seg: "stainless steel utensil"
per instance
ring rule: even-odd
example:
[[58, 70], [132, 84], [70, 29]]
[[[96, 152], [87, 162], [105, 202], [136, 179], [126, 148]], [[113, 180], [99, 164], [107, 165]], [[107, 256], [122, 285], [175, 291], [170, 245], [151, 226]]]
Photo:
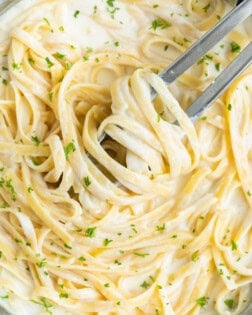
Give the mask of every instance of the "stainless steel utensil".
[[[209, 50], [216, 44], [229, 32], [237, 25], [243, 21], [252, 14], [252, 0], [246, 0], [244, 1], [238, 1], [239, 4], [224, 17], [209, 31], [205, 34], [196, 42], [169, 67], [160, 73], [160, 77], [168, 84], [172, 83], [176, 79], [196, 62]], [[237, 57], [220, 75], [202, 94], [193, 104], [192, 103], [186, 111], [193, 121], [224, 91], [226, 87], [230, 85], [233, 80], [252, 62], [252, 43], [250, 43]]]

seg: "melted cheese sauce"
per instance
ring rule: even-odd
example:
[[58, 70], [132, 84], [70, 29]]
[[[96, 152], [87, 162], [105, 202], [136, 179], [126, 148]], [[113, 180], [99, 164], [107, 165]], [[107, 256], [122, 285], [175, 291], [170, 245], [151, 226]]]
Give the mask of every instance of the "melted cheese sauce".
[[[251, 178], [244, 182], [246, 171], [234, 165], [233, 159], [240, 160], [236, 152], [231, 159], [228, 147], [234, 146], [236, 133], [227, 141], [228, 126], [238, 114], [234, 110], [228, 119], [223, 111], [226, 105], [223, 97], [214, 104], [194, 126], [179, 108], [186, 108], [237, 54], [231, 49], [234, 42], [241, 48], [251, 41], [251, 19], [234, 30], [195, 65], [166, 90], [156, 76], [146, 75], [145, 71], [159, 72], [170, 64], [209, 28], [232, 8], [226, 1], [113, 1], [97, 0], [45, 1], [23, 0], [3, 15], [0, 20], [1, 106], [6, 107], [0, 114], [11, 132], [1, 131], [1, 164], [7, 171], [4, 178], [12, 178], [17, 193], [14, 200], [8, 199], [11, 211], [2, 214], [0, 242], [4, 257], [0, 275], [2, 295], [1, 304], [14, 314], [92, 314], [182, 314], [219, 314], [226, 315], [239, 313], [251, 296], [249, 284], [251, 280], [250, 262], [252, 253], [250, 246], [251, 201], [249, 197]], [[230, 90], [231, 105], [245, 103], [240, 120], [252, 113], [247, 104], [251, 101], [251, 68], [247, 78]], [[104, 134], [110, 137], [103, 147], [112, 154], [117, 164], [107, 158], [92, 137], [100, 138]], [[251, 155], [251, 129], [244, 127], [241, 148]], [[149, 86], [154, 86], [160, 98], [152, 106], [149, 99]], [[15, 234], [15, 228], [27, 242], [31, 242], [31, 250], [26, 248]], [[169, 124], [171, 116], [182, 119], [180, 128]], [[95, 160], [94, 166], [84, 155], [84, 148]], [[4, 224], [8, 220], [14, 227], [7, 232]], [[22, 207], [22, 215], [17, 213], [17, 207]], [[233, 95], [235, 87], [242, 92]], [[27, 145], [23, 150], [16, 143]], [[28, 162], [31, 154], [35, 163]], [[117, 181], [108, 182], [112, 175]], [[121, 171], [121, 163], [128, 171]], [[82, 157], [74, 158], [75, 151]], [[242, 266], [237, 263], [242, 255]], [[2, 192], [2, 202], [7, 202]], [[76, 230], [81, 230], [81, 236], [77, 235]], [[240, 257], [236, 252], [239, 245]], [[84, 183], [77, 178], [81, 175]]]

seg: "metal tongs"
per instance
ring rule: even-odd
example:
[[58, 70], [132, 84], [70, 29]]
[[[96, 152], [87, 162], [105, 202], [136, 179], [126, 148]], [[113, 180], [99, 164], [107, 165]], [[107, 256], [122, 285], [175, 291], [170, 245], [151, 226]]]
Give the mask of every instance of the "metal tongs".
[[[208, 51], [216, 44], [229, 32], [237, 25], [249, 17], [252, 13], [252, 0], [247, 0], [243, 1], [237, 1], [237, 6], [233, 9], [214, 26], [211, 30], [206, 33], [183, 54], [167, 69], [160, 73], [160, 77], [169, 85], [203, 56]], [[216, 100], [219, 95], [228, 87], [241, 72], [251, 64], [252, 60], [252, 41], [242, 51], [209, 86], [187, 109], [188, 116], [194, 121], [212, 102]]]

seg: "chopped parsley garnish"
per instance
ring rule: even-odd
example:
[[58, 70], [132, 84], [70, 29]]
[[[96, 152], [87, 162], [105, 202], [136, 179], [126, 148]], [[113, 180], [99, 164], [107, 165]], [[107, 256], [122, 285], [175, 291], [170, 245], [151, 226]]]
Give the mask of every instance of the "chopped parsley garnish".
[[171, 23], [170, 22], [163, 19], [158, 19], [160, 18], [153, 20], [150, 28], [154, 30], [157, 30], [158, 28], [165, 29], [171, 26]]
[[238, 44], [234, 41], [232, 41], [230, 45], [231, 45], [231, 52], [236, 53], [240, 52], [241, 50], [241, 48], [239, 44]]
[[220, 71], [220, 63], [216, 63], [215, 65], [215, 69], [218, 71]]
[[206, 13], [208, 11], [211, 6], [209, 2], [204, 8], [203, 6], [203, 9]]
[[207, 54], [205, 55], [200, 59], [199, 60], [197, 63], [198, 64], [200, 64], [209, 60], [212, 60], [213, 58], [213, 57]]
[[5, 181], [2, 177], [0, 181], [0, 186], [4, 185], [2, 184], [5, 183], [6, 189], [7, 187], [10, 191], [12, 196], [12, 200], [15, 201], [16, 201], [16, 198], [17, 194], [13, 185], [12, 180], [13, 179], [5, 179]]
[[20, 64], [13, 62], [12, 65], [13, 70], [20, 70]]
[[113, 7], [114, 5], [115, 0], [107, 0], [106, 2], [108, 6]]
[[2, 80], [2, 84], [6, 86], [7, 86], [8, 82], [7, 80], [3, 78]]
[[231, 240], [231, 245], [232, 251], [237, 250], [237, 245], [235, 241], [233, 240]]
[[119, 45], [119, 41], [115, 41], [114, 44], [114, 46], [119, 47], [120, 43]]
[[89, 177], [90, 176], [87, 176], [83, 178], [84, 183], [86, 187], [89, 187], [91, 185], [91, 181]]
[[9, 206], [9, 204], [5, 202], [3, 202], [0, 206], [0, 208], [8, 208]]
[[93, 8], [93, 14], [94, 16], [97, 12], [97, 6], [96, 4]]
[[162, 111], [162, 112], [157, 114], [157, 122], [159, 123], [161, 120], [164, 114], [164, 111]]
[[68, 293], [63, 292], [59, 294], [59, 297], [62, 298], [68, 298], [69, 297]]
[[122, 263], [116, 259], [114, 262], [114, 264], [121, 265], [122, 265]]
[[74, 13], [74, 17], [77, 18], [80, 13], [79, 9], [78, 11], [77, 9]]
[[142, 253], [134, 252], [134, 255], [138, 256], [143, 258], [149, 255], [149, 253]]
[[108, 238], [104, 239], [103, 244], [104, 246], [108, 246], [113, 240], [107, 239]]
[[53, 97], [53, 92], [49, 92], [51, 93], [48, 93], [49, 100], [52, 101]]
[[156, 230], [161, 232], [165, 230], [166, 228], [165, 223], [162, 225], [158, 226], [157, 224], [156, 229]]
[[45, 60], [49, 69], [50, 68], [55, 64], [48, 58], [50, 57], [46, 57]]
[[93, 228], [87, 228], [85, 232], [85, 236], [91, 238], [95, 237], [96, 227], [91, 227]]
[[153, 7], [154, 8], [158, 8], [160, 6], [158, 4], [154, 4]]
[[64, 151], [66, 160], [68, 161], [69, 159], [69, 154], [75, 152], [76, 150], [75, 143], [74, 145], [74, 140], [71, 141], [73, 142], [68, 143], [66, 147], [64, 147]]
[[40, 142], [40, 141], [37, 136], [31, 136], [32, 143], [33, 141], [35, 145], [38, 146], [39, 146]]
[[8, 299], [9, 297], [9, 295], [3, 295], [5, 296], [0, 296], [1, 299]]
[[64, 244], [64, 247], [68, 249], [72, 249], [72, 247], [70, 245], [66, 244]]
[[31, 193], [33, 190], [34, 189], [30, 186], [29, 185], [27, 189], [28, 193]]
[[87, 46], [86, 51], [88, 54], [93, 52], [93, 48], [92, 47], [88, 47]]
[[41, 305], [43, 308], [44, 306], [45, 312], [46, 312], [50, 315], [54, 314], [48, 309], [54, 306], [48, 302], [45, 297], [41, 297], [39, 301], [33, 300], [30, 301], [36, 304]]
[[28, 57], [28, 61], [30, 65], [33, 65], [35, 63], [34, 59], [30, 57], [29, 59]]
[[4, 66], [2, 66], [2, 71], [8, 71], [8, 68]]
[[61, 59], [65, 58], [65, 55], [60, 53], [61, 52], [56, 52], [55, 54], [57, 58]]
[[47, 262], [45, 258], [39, 262], [38, 262], [35, 264], [39, 267], [37, 268], [42, 268], [46, 266]]
[[59, 31], [64, 32], [64, 26], [60, 26], [59, 29]]
[[109, 283], [105, 283], [104, 286], [105, 287], [110, 287], [110, 284]]
[[200, 296], [197, 300], [196, 298], [196, 304], [200, 306], [201, 307], [205, 307], [203, 306], [207, 305], [209, 298], [210, 297], [203, 296], [201, 298]]
[[47, 18], [43, 18], [43, 19], [50, 28], [51, 26], [49, 20]]
[[150, 287], [150, 284], [147, 282], [145, 281], [139, 286], [146, 289]]
[[77, 259], [80, 261], [86, 261], [86, 258], [83, 256], [81, 256]]
[[248, 196], [252, 196], [252, 194], [250, 190], [248, 190], [247, 193]]
[[232, 105], [230, 104], [228, 104], [227, 108], [230, 112], [232, 109]]
[[0, 260], [2, 257], [2, 251], [0, 251]]
[[229, 309], [232, 309], [234, 305], [234, 300], [232, 299], [226, 299], [224, 302]]
[[196, 251], [191, 255], [192, 262], [193, 260], [195, 262], [199, 260], [199, 256], [198, 253], [200, 252]]

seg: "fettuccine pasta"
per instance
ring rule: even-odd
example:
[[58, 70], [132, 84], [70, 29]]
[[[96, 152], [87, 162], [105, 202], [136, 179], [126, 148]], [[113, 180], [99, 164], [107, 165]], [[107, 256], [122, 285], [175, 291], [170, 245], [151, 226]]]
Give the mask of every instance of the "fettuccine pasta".
[[251, 21], [246, 21], [233, 31], [168, 88], [157, 74], [169, 65], [231, 9], [230, 4], [222, 0], [199, 1], [185, 0], [119, 0], [24, 0], [0, 18], [0, 294], [1, 304], [13, 314], [46, 314], [153, 315], [240, 314], [251, 299], [252, 257], [252, 68], [248, 68], [214, 104], [194, 124], [184, 111], [190, 104], [238, 54], [251, 40]]

